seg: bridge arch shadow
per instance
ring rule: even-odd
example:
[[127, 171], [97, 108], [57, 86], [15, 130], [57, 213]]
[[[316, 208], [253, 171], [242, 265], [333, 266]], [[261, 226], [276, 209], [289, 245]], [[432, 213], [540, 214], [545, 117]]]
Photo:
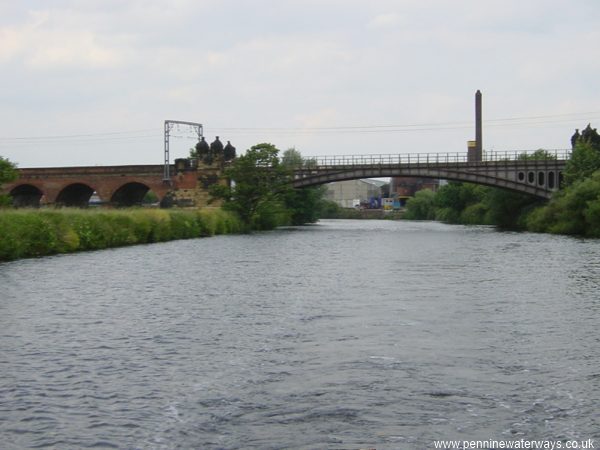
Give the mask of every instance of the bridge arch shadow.
[[[153, 192], [148, 185], [138, 182], [129, 182], [119, 187], [112, 195], [109, 201], [116, 206], [121, 207], [140, 206], [146, 202]], [[152, 196], [156, 198], [156, 195]]]
[[43, 193], [39, 188], [30, 184], [22, 184], [13, 188], [8, 194], [12, 197], [13, 207], [31, 207], [35, 208], [39, 207]]
[[87, 207], [90, 199], [95, 190], [86, 184], [82, 183], [74, 183], [67, 186], [60, 191], [56, 199], [56, 204], [60, 206], [73, 207]]

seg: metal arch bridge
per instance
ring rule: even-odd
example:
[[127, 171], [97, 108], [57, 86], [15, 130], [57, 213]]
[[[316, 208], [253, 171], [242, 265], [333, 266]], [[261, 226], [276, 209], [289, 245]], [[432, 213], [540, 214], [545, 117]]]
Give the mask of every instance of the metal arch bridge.
[[570, 150], [534, 151], [484, 152], [482, 160], [477, 161], [469, 160], [466, 153], [424, 153], [385, 155], [357, 155], [313, 157], [304, 159], [302, 165], [294, 168], [293, 186], [299, 188], [352, 179], [386, 177], [417, 177], [443, 179], [473, 183], [507, 189], [548, 199], [559, 189], [562, 181], [562, 173], [570, 156]]

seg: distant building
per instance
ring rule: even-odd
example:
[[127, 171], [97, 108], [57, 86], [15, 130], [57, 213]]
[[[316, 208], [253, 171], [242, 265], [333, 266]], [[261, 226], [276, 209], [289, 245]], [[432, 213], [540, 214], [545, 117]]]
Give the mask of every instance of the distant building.
[[392, 177], [390, 180], [390, 196], [396, 199], [400, 207], [405, 206], [407, 199], [413, 197], [418, 190], [427, 189], [436, 192], [440, 184], [440, 180], [428, 178], [406, 177]]
[[327, 199], [335, 202], [340, 206], [346, 208], [350, 208], [367, 205], [374, 207], [380, 207], [381, 187], [387, 183], [384, 181], [369, 179], [357, 179], [330, 183], [326, 185], [327, 189], [326, 194]]

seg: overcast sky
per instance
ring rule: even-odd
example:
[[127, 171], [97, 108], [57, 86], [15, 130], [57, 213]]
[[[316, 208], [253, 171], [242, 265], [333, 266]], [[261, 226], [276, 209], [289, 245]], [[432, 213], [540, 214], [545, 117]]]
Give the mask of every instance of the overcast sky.
[[[242, 151], [259, 142], [270, 142], [283, 150], [294, 146], [306, 156], [352, 154], [466, 151], [467, 141], [474, 138], [474, 94], [478, 88], [483, 92], [484, 149], [495, 150], [567, 148], [573, 131], [589, 123], [600, 128], [599, 0], [189, 0], [0, 0], [0, 154], [22, 167], [133, 164], [159, 164], [163, 162], [163, 128], [165, 119], [203, 123], [207, 141], [219, 135]], [[188, 128], [173, 129], [170, 159], [186, 156], [195, 141]]]

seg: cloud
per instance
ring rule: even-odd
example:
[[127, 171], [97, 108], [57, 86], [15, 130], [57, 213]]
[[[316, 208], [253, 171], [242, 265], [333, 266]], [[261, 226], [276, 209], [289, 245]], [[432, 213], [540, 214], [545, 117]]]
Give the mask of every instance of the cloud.
[[0, 38], [2, 42], [0, 49], [0, 62], [6, 63], [18, 61], [33, 69], [99, 69], [115, 67], [122, 61], [122, 56], [116, 46], [102, 42], [102, 38], [93, 32], [85, 29], [85, 27], [75, 28], [62, 27], [61, 15], [47, 11], [30, 12], [27, 22], [17, 25], [0, 29]]
[[[595, 87], [600, 61], [592, 55], [600, 36], [593, 21], [600, 11], [600, 2], [580, 1], [576, 7], [558, 0], [491, 0], [484, 2], [473, 0], [369, 0], [257, 0], [253, 3], [236, 0], [175, 0], [166, 8], [161, 0], [30, 0], [28, 2], [0, 2], [0, 68], [3, 73], [0, 118], [13, 136], [63, 134], [157, 128], [158, 141], [105, 146], [102, 157], [93, 151], [94, 163], [134, 163], [161, 160], [161, 124], [165, 117], [202, 122], [211, 137], [211, 127], [280, 128], [457, 122], [472, 121], [474, 90], [483, 91], [485, 116], [499, 118], [577, 111], [595, 111], [600, 98]], [[240, 150], [261, 140], [272, 141], [283, 148], [296, 144], [303, 153], [364, 152], [371, 148], [463, 151], [472, 131], [460, 129], [451, 132], [321, 133], [296, 135], [263, 133], [231, 134]], [[507, 128], [488, 135], [484, 141], [499, 148], [513, 145]], [[540, 134], [538, 129], [529, 137], [534, 149], [564, 132], [558, 128]], [[17, 149], [7, 156], [26, 165], [43, 155], [34, 147], [28, 162]], [[517, 144], [521, 148], [530, 145], [520, 134]], [[86, 150], [79, 152], [80, 160], [72, 163], [85, 164]], [[60, 151], [46, 157], [60, 163]]]
[[402, 23], [402, 17], [398, 14], [394, 12], [389, 13], [381, 14], [376, 16], [367, 23], [367, 28], [372, 29], [378, 29], [393, 28]]

